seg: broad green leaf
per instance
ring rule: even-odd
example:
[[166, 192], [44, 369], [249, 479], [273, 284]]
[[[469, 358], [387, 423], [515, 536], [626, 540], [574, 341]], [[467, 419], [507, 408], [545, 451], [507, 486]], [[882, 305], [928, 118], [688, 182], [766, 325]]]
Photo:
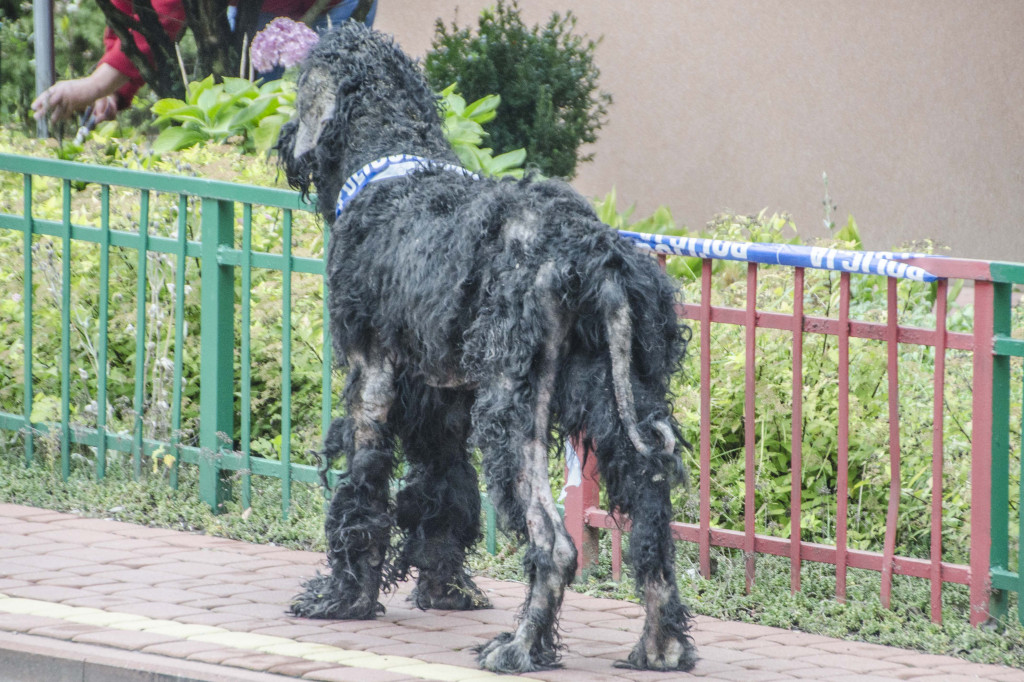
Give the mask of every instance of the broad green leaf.
[[262, 119], [258, 127], [253, 130], [251, 134], [254, 145], [257, 151], [264, 152], [269, 151], [276, 143], [280, 133], [280, 129], [287, 120], [286, 118], [275, 114]]
[[252, 82], [245, 78], [233, 77], [225, 77], [222, 82], [225, 92], [232, 95], [249, 93], [252, 97], [256, 97], [259, 93], [259, 88]]
[[214, 80], [212, 74], [201, 81], [194, 81], [189, 83], [187, 87], [187, 100], [191, 103], [196, 103], [201, 94], [210, 88], [214, 86]]
[[236, 112], [227, 124], [230, 129], [242, 128], [244, 129], [248, 128], [266, 114], [268, 110], [274, 103], [273, 98], [259, 98], [244, 108]]
[[525, 161], [527, 152], [523, 149], [517, 149], [492, 158], [489, 164], [490, 173], [499, 174], [513, 168], [520, 167]]
[[466, 106], [462, 112], [463, 116], [481, 124], [487, 123], [495, 118], [501, 100], [499, 95], [488, 95]]
[[171, 151], [175, 151], [187, 148], [201, 141], [209, 139], [209, 135], [202, 131], [181, 127], [171, 127], [162, 131], [152, 145], [152, 150], [157, 154]]
[[449, 118], [445, 122], [446, 135], [451, 144], [479, 145], [483, 140], [483, 128], [474, 122], [466, 119]]
[[214, 86], [201, 92], [196, 99], [196, 105], [201, 108], [204, 112], [210, 112], [217, 103], [223, 91], [219, 86]]
[[153, 112], [158, 115], [166, 115], [178, 109], [188, 106], [184, 101], [173, 98], [167, 98], [159, 100], [153, 104], [152, 109]]

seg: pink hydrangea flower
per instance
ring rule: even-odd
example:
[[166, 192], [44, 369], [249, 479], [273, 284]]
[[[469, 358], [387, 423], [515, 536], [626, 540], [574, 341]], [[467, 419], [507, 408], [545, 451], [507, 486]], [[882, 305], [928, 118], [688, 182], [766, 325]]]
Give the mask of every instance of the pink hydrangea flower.
[[260, 72], [269, 72], [279, 65], [287, 69], [301, 62], [309, 51], [318, 41], [318, 35], [303, 23], [296, 22], [286, 17], [277, 17], [253, 38], [250, 50], [250, 57], [253, 67]]

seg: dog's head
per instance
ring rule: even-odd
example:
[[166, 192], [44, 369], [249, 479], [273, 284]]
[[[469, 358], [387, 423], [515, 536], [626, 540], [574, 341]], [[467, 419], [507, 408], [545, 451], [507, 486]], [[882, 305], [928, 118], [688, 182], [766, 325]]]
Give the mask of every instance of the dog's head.
[[[358, 67], [355, 53], [362, 49], [369, 32], [363, 25], [356, 22], [345, 22], [336, 28], [322, 35], [303, 63], [298, 81], [295, 103], [296, 110], [294, 118], [283, 126], [278, 141], [279, 162], [284, 169], [289, 184], [307, 195], [312, 184], [319, 184], [317, 147], [329, 127], [335, 128], [329, 138], [337, 142], [343, 141], [345, 130], [345, 95], [358, 87], [357, 81], [363, 73], [363, 67]], [[344, 151], [332, 144], [332, 152], [335, 156]]]
[[439, 145], [445, 145], [437, 112], [437, 97], [429, 87], [417, 65], [394, 44], [393, 40], [356, 22], [347, 21], [322, 36], [302, 64], [297, 85], [294, 118], [282, 128], [278, 144], [279, 161], [291, 186], [307, 194], [313, 184], [320, 194], [337, 191], [347, 175], [372, 160], [393, 153], [419, 153], [425, 140], [440, 139]]
[[296, 115], [282, 127], [277, 145], [279, 163], [284, 170], [289, 185], [307, 195], [314, 180], [317, 162], [316, 155], [312, 153], [325, 128], [338, 109], [338, 97], [331, 85], [330, 76], [322, 68], [303, 70], [299, 80], [296, 102]]

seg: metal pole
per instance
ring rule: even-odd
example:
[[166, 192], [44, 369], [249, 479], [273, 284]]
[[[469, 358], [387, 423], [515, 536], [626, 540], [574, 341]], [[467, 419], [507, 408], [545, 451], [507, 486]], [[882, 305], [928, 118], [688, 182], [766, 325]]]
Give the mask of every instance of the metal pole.
[[[55, 77], [53, 38], [54, 29], [52, 0], [33, 0], [34, 46], [36, 86], [36, 92], [37, 96], [48, 88], [54, 83]], [[45, 116], [37, 121], [37, 136], [42, 137], [48, 136], [48, 128]]]

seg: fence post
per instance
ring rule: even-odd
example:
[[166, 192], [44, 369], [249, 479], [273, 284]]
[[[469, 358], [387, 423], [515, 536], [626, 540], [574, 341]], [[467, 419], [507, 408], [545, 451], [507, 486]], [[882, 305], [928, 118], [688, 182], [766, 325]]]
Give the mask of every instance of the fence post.
[[[990, 571], [997, 569], [1010, 571], [1009, 531], [1010, 525], [1009, 509], [1010, 453], [1009, 435], [1010, 419], [1010, 386], [1011, 368], [1009, 355], [997, 354], [993, 358], [992, 395], [991, 400], [993, 421], [991, 435], [992, 450], [991, 503], [992, 544], [990, 550]], [[996, 337], [1011, 337], [1012, 286], [1007, 283], [995, 283], [993, 287], [993, 332]], [[990, 616], [997, 619], [1005, 617], [1008, 613], [1009, 591], [993, 589], [990, 601]], [[1024, 573], [1018, 561], [1018, 574]], [[1019, 613], [1024, 613], [1018, 606]]]
[[971, 481], [970, 612], [970, 623], [976, 627], [986, 621], [989, 615], [991, 589], [990, 556], [992, 537], [991, 501], [992, 487], [992, 444], [991, 440], [993, 420], [992, 409], [994, 357], [993, 339], [994, 333], [994, 289], [991, 281], [976, 281], [974, 289], [975, 318], [974, 323], [972, 398]]
[[233, 247], [234, 225], [234, 202], [204, 198], [202, 202], [200, 275], [201, 279], [200, 362], [199, 489], [201, 499], [218, 513], [223, 511], [223, 503], [230, 498], [230, 483], [220, 468], [220, 451], [226, 446], [230, 448], [234, 429], [234, 385], [233, 364], [234, 342], [234, 275], [232, 267], [221, 265], [218, 260], [219, 247]]
[[596, 457], [594, 453], [585, 450], [581, 438], [573, 437], [572, 444], [582, 462], [581, 485], [567, 488], [564, 503], [564, 520], [565, 526], [577, 550], [577, 575], [582, 575], [597, 562], [599, 553], [599, 530], [588, 526], [586, 522], [586, 510], [591, 507], [600, 507], [600, 491]]

